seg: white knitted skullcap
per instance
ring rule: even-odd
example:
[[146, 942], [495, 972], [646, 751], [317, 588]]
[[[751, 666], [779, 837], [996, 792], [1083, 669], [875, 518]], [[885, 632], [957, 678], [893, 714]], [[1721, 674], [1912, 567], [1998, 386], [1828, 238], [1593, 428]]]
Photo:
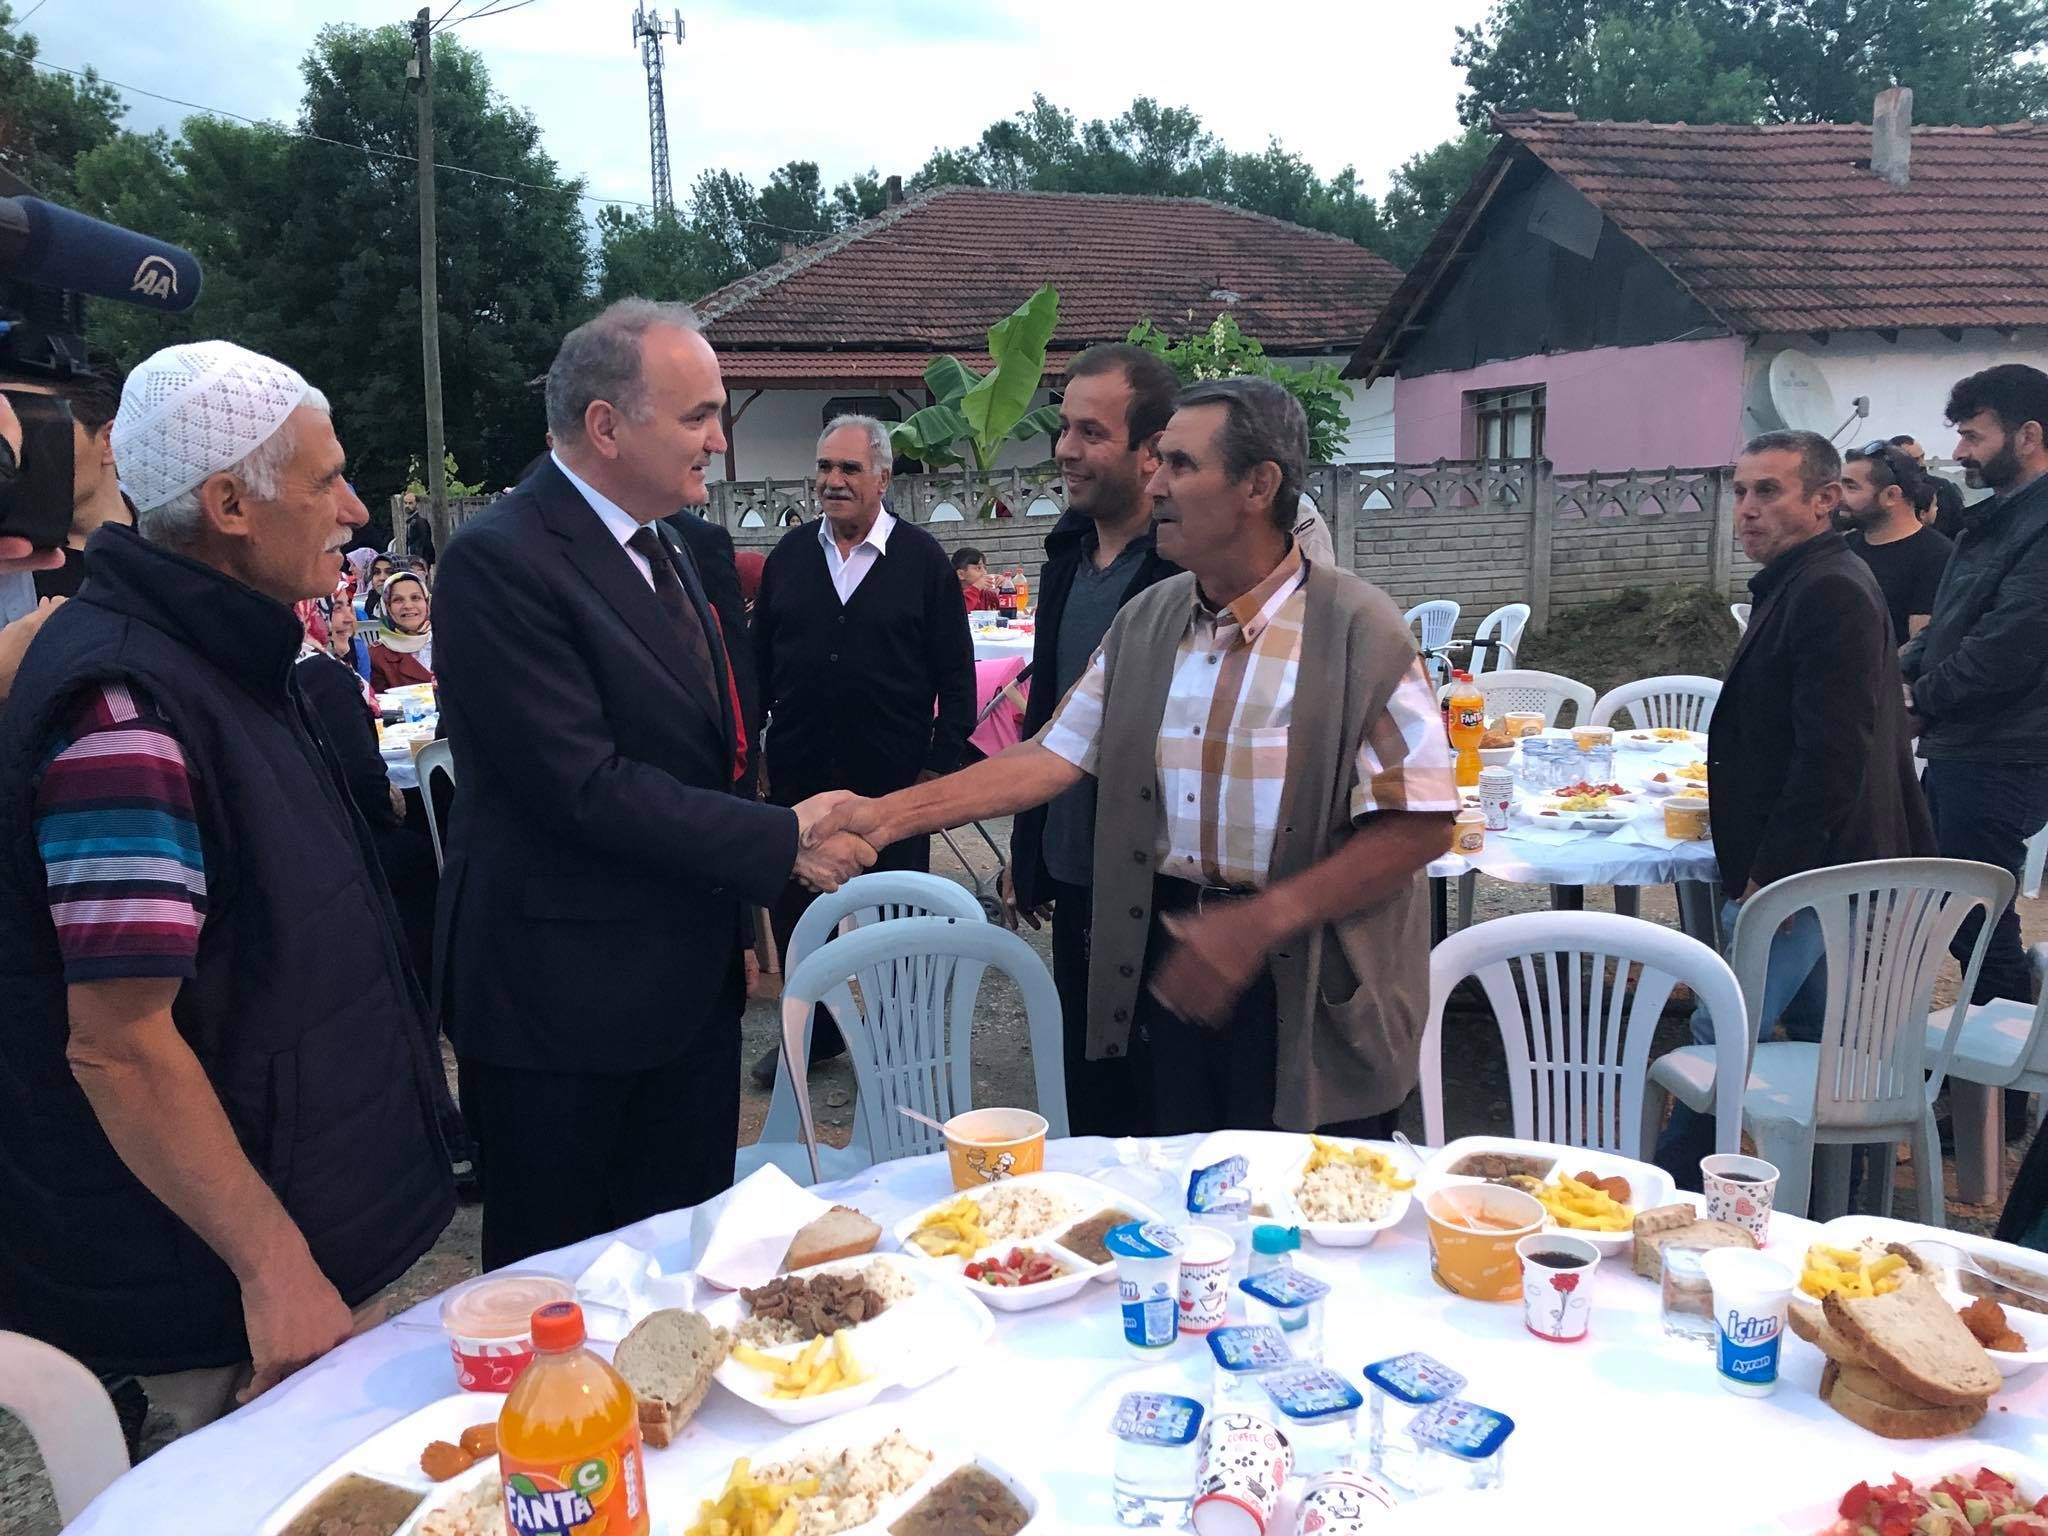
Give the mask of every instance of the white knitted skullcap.
[[227, 341], [211, 340], [163, 348], [129, 372], [111, 434], [119, 479], [140, 510], [158, 507], [236, 464], [269, 439], [306, 397], [308, 382], [292, 368]]

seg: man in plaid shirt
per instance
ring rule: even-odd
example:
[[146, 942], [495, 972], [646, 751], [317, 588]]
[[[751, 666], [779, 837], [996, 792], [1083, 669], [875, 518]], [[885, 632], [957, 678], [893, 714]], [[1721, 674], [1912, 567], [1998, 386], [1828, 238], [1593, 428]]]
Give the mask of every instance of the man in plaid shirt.
[[1307, 560], [1290, 535], [1306, 470], [1306, 425], [1297, 402], [1271, 381], [1239, 378], [1189, 388], [1160, 442], [1161, 467], [1151, 482], [1159, 552], [1185, 569], [1127, 604], [1082, 678], [1038, 736], [967, 770], [873, 801], [850, 802], [827, 817], [868, 837], [899, 837], [1037, 806], [1089, 773], [1097, 777], [1096, 922], [1088, 1020], [1090, 1058], [1133, 1057], [1160, 1135], [1233, 1126], [1381, 1135], [1414, 1082], [1428, 988], [1424, 865], [1445, 851], [1459, 801], [1437, 702], [1394, 605], [1355, 575]]

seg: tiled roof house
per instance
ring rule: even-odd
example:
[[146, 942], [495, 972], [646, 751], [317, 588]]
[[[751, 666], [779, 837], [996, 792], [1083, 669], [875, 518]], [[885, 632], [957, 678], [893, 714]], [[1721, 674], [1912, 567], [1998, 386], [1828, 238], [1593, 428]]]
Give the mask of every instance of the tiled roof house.
[[[1993, 127], [1908, 127], [1909, 102], [1880, 100], [1879, 125], [1740, 126], [1583, 122], [1567, 114], [1525, 113], [1497, 117], [1498, 145], [1370, 328], [1347, 373], [1363, 382], [1398, 376], [1396, 455], [1404, 461], [1540, 453], [1564, 472], [1719, 463], [1751, 432], [1783, 424], [1814, 427], [1845, 444], [1910, 431], [1940, 455], [1951, 445], [1941, 412], [1953, 380], [1999, 360], [2044, 360], [2048, 333], [2048, 121]], [[1806, 384], [1804, 412], [1773, 376]]]
[[[1397, 267], [1346, 240], [1206, 200], [944, 188], [920, 195], [705, 297], [696, 304], [720, 358], [734, 419], [727, 477], [802, 474], [823, 421], [841, 407], [904, 417], [927, 402], [922, 373], [932, 357], [949, 352], [985, 369], [986, 330], [1047, 281], [1060, 289], [1060, 314], [1046, 373], [1054, 381], [1075, 352], [1094, 343], [1117, 340], [1147, 317], [1171, 331], [1206, 324], [1225, 308], [1276, 357], [1345, 361], [1401, 280]], [[1372, 391], [1354, 390], [1354, 435], [1377, 428], [1391, 449], [1391, 385]]]

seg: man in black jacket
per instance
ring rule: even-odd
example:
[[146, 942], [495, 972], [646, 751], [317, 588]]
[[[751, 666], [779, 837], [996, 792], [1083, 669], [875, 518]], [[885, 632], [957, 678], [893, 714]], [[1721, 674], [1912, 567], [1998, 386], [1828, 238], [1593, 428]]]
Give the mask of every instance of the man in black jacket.
[[[959, 767], [974, 720], [974, 655], [961, 591], [944, 548], [926, 530], [894, 517], [883, 504], [892, 462], [887, 427], [872, 417], [846, 416], [830, 422], [818, 441], [816, 491], [824, 516], [786, 533], [765, 564], [753, 618], [753, 640], [767, 723], [765, 749], [769, 799], [788, 806], [840, 788], [877, 796]], [[929, 837], [916, 837], [877, 850], [876, 870], [929, 870]], [[771, 912], [777, 943], [786, 954], [789, 937], [812, 896], [792, 883], [781, 892]], [[842, 1049], [837, 1031], [821, 1011], [811, 1053], [814, 1062]], [[775, 1055], [772, 1049], [753, 1069], [754, 1081], [772, 1083]]]
[[[1039, 576], [1031, 681], [1022, 735], [1034, 737], [1087, 667], [1116, 614], [1128, 600], [1180, 569], [1155, 552], [1147, 483], [1158, 468], [1157, 440], [1172, 415], [1179, 385], [1173, 371], [1155, 355], [1131, 344], [1091, 347], [1069, 365], [1054, 456], [1063, 470], [1069, 508], [1045, 539], [1047, 558]], [[1141, 1133], [1146, 1096], [1137, 1089], [1128, 1058], [1086, 1060], [1088, 979], [1096, 786], [1092, 775], [1048, 804], [1016, 816], [1001, 888], [1005, 912], [1037, 926], [1050, 906], [1054, 975], [1064, 1019], [1064, 1066], [1072, 1134], [1127, 1135]]]
[[[1751, 440], [1738, 458], [1734, 479], [1736, 532], [1746, 555], [1763, 567], [1751, 578], [1752, 612], [1715, 704], [1708, 749], [1715, 853], [1728, 902], [1723, 929], [1731, 935], [1741, 902], [1763, 887], [1792, 874], [1866, 860], [1931, 854], [1932, 827], [1913, 776], [1910, 740], [1884, 597], [1869, 569], [1830, 525], [1840, 494], [1841, 459], [1829, 441], [1811, 432], [1772, 432]], [[1803, 913], [1783, 929], [1772, 947], [1758, 1029], [1767, 1036], [1822, 957], [1821, 935], [1812, 913]], [[1713, 1120], [1679, 1105], [1659, 1146], [1657, 1161], [1691, 1187], [1697, 1179], [1697, 1156], [1712, 1150]], [[1693, 1019], [1693, 1040], [1710, 1044], [1718, 1024], [1700, 1009]]]
[[484, 1197], [483, 1262], [491, 1268], [665, 1211], [697, 1204], [729, 1186], [738, 1134], [742, 924], [752, 905], [770, 900], [793, 875], [829, 889], [873, 858], [865, 844], [801, 847], [800, 833], [823, 808], [759, 806], [746, 793], [724, 647], [693, 558], [661, 524], [679, 506], [705, 500], [704, 466], [723, 446], [718, 362], [688, 308], [633, 299], [618, 302], [566, 337], [547, 377], [551, 462], [464, 526], [440, 559], [436, 667], [462, 794], [442, 881], [437, 963], [445, 1022], [460, 1058], [462, 1106], [479, 1147]]
[[[1946, 410], [1959, 435], [1956, 455], [1973, 486], [1989, 486], [1995, 495], [1965, 510], [1960, 535], [1937, 592], [1932, 619], [1900, 656], [1913, 710], [1920, 723], [1920, 753], [1927, 763], [1924, 785], [1942, 855], [1996, 864], [2020, 876], [2025, 841], [2048, 821], [2048, 373], [2016, 363], [1993, 368], [1958, 382]], [[2016, 909], [2009, 906], [1994, 926], [1973, 1001], [2032, 998]], [[1976, 940], [1981, 920], [1973, 914], [1955, 937], [1951, 952], [1966, 957]]]

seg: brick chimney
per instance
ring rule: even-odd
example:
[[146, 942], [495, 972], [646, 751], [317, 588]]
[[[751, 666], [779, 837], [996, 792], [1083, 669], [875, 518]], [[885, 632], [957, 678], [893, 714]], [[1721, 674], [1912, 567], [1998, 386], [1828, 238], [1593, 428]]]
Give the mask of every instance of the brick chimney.
[[886, 206], [894, 207], [904, 201], [903, 181], [900, 175], [892, 175], [885, 179], [883, 190]]
[[1874, 100], [1873, 116], [1871, 170], [1895, 188], [1904, 189], [1909, 184], [1910, 170], [1913, 92], [1910, 87], [1896, 86], [1880, 92]]

